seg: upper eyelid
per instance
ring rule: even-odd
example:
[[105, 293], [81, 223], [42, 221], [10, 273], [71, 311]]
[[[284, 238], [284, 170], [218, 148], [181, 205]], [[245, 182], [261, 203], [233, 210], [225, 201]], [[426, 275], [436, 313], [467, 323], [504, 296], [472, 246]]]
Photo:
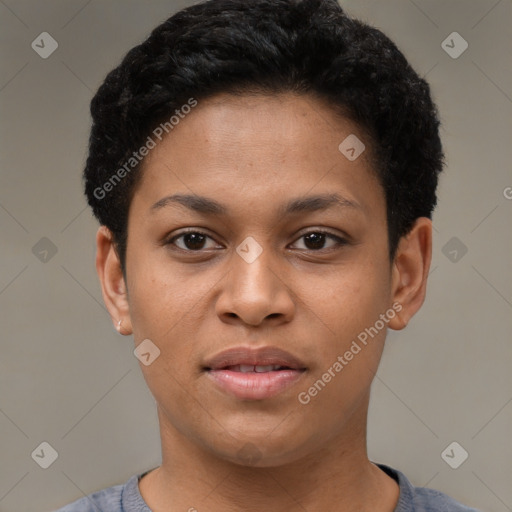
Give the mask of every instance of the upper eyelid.
[[[331, 233], [323, 228], [310, 228], [309, 230], [302, 233], [298, 235], [294, 242], [307, 235], [311, 233], [321, 233], [336, 240], [338, 243], [345, 241], [347, 237], [344, 235]], [[170, 238], [166, 239], [165, 244], [173, 244], [175, 240], [188, 234], [195, 233], [200, 234], [209, 238], [213, 240], [218, 244], [214, 237], [203, 231], [202, 232], [199, 228], [195, 229], [191, 229], [174, 235]], [[189, 251], [192, 252], [201, 252], [201, 250], [195, 251]]]
[[[173, 244], [175, 240], [176, 240], [188, 234], [194, 233], [195, 234], [200, 234], [218, 243], [213, 236], [209, 235], [209, 234], [199, 230], [189, 230], [191, 231], [186, 231], [173, 236], [166, 241], [165, 244]], [[192, 252], [201, 252], [199, 251], [189, 251]]]

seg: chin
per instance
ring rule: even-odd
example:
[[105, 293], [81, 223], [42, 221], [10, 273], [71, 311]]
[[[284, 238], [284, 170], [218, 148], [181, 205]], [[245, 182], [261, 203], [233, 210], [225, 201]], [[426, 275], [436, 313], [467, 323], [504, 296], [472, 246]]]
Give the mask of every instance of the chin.
[[266, 468], [282, 466], [293, 463], [306, 456], [314, 450], [302, 429], [300, 438], [290, 432], [282, 432], [277, 436], [268, 430], [264, 433], [246, 432], [242, 434], [239, 430], [236, 435], [230, 435], [222, 436], [221, 444], [210, 445], [209, 449], [215, 456], [235, 464], [242, 466], [256, 468]]

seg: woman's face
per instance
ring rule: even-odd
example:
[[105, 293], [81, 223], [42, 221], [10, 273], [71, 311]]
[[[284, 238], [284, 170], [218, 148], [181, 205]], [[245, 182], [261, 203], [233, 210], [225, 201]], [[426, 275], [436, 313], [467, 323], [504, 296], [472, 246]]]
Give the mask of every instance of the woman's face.
[[369, 164], [369, 143], [359, 156], [366, 138], [355, 124], [335, 116], [329, 108], [311, 96], [286, 95], [233, 97], [224, 94], [200, 103], [146, 156], [142, 180], [130, 205], [126, 267], [129, 317], [136, 345], [148, 340], [161, 351], [152, 364], [140, 366], [157, 403], [162, 432], [179, 432], [198, 446], [225, 459], [263, 466], [283, 464], [317, 451], [343, 436], [360, 434], [364, 428], [369, 389], [381, 355], [392, 304], [392, 274], [388, 251], [385, 196]]

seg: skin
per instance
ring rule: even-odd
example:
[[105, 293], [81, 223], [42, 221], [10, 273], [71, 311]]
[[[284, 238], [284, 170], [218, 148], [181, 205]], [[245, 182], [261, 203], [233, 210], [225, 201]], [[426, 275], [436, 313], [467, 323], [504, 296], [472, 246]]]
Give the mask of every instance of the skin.
[[[145, 159], [142, 180], [130, 205], [125, 281], [110, 232], [103, 225], [97, 232], [97, 269], [106, 306], [122, 334], [133, 335], [136, 345], [149, 338], [162, 352], [151, 365], [140, 367], [157, 404], [162, 448], [162, 464], [139, 481], [141, 495], [153, 511], [279, 511], [328, 510], [393, 512], [400, 494], [397, 483], [367, 459], [366, 426], [370, 387], [382, 354], [387, 328], [383, 329], [305, 406], [298, 401], [298, 394], [309, 389], [365, 329], [373, 325], [396, 302], [402, 309], [386, 326], [402, 330], [423, 303], [431, 257], [432, 221], [420, 217], [400, 243], [394, 261], [389, 261], [385, 195], [372, 169], [370, 143], [360, 157], [350, 162], [337, 148], [350, 133], [365, 141], [365, 135], [357, 125], [334, 114], [326, 104], [313, 97], [288, 93], [275, 96], [257, 95], [238, 97], [222, 94], [199, 103]], [[307, 364], [307, 370], [294, 386], [271, 398], [253, 401], [240, 400], [217, 389], [201, 369], [208, 357], [238, 345], [257, 347], [273, 345], [287, 350]], [[175, 204], [151, 212], [151, 206], [165, 196], [178, 193], [203, 195], [225, 205], [229, 213], [218, 217], [201, 214]], [[277, 209], [293, 198], [334, 192], [355, 205], [282, 216]], [[250, 264], [240, 257], [235, 248], [251, 235], [264, 251]], [[200, 244], [183, 237], [166, 246], [164, 242], [182, 233], [185, 227], [208, 235]], [[316, 244], [305, 236], [321, 229], [347, 240], [342, 246], [328, 236]], [[252, 460], [242, 454], [254, 450]]]

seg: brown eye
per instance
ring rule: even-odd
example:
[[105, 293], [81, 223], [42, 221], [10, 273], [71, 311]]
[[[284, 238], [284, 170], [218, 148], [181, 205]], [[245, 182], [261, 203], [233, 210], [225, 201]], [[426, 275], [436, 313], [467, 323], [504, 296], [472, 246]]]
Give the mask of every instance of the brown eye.
[[[205, 248], [205, 244], [207, 240], [212, 238], [203, 233], [195, 231], [191, 231], [189, 232], [183, 233], [174, 237], [167, 242], [168, 246], [169, 244], [176, 245], [180, 249], [191, 252], [195, 251], [199, 251]], [[181, 240], [181, 245], [175, 242], [178, 240]]]
[[[335, 248], [335, 247], [345, 245], [347, 242], [342, 238], [330, 233], [321, 231], [312, 231], [305, 234], [300, 237], [299, 240], [303, 239], [306, 250], [318, 251], [323, 250]], [[329, 238], [335, 242], [330, 246], [325, 248], [325, 244]]]
[[325, 243], [326, 235], [323, 233], [310, 233], [303, 237], [306, 245], [308, 249], [322, 249]]
[[[197, 231], [189, 231], [172, 237], [166, 244], [175, 246], [182, 251], [193, 252], [199, 252], [205, 249], [212, 249], [217, 248], [212, 238], [207, 234]], [[310, 231], [299, 238], [298, 240], [303, 240], [304, 247], [297, 247], [303, 250], [317, 252], [324, 250], [331, 250], [347, 244], [346, 240], [331, 233], [320, 231]], [[207, 245], [209, 239], [214, 244], [209, 247]], [[331, 244], [326, 247], [326, 243], [330, 240]]]

